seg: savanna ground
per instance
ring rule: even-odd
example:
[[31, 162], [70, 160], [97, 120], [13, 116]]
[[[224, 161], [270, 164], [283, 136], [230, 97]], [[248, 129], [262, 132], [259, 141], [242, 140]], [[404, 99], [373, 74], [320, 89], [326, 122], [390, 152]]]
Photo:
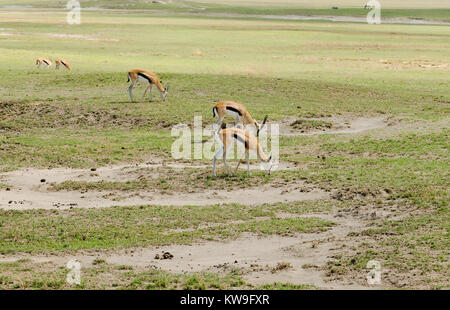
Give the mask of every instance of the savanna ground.
[[[75, 288], [172, 289], [229, 289], [233, 288], [272, 289], [357, 288], [366, 289], [449, 289], [449, 228], [448, 187], [449, 179], [450, 27], [446, 25], [335, 23], [316, 21], [269, 20], [245, 16], [213, 17], [206, 13], [259, 14], [338, 14], [351, 16], [365, 13], [356, 1], [347, 1], [348, 8], [330, 11], [327, 1], [317, 1], [317, 7], [308, 8], [304, 1], [263, 2], [171, 1], [166, 4], [152, 4], [148, 1], [107, 1], [81, 1], [83, 7], [106, 8], [82, 11], [82, 25], [66, 25], [65, 1], [22, 1], [13, 3], [34, 8], [8, 7], [9, 1], [0, 1], [0, 122], [0, 288], [51, 289]], [[270, 122], [281, 124], [279, 169], [268, 176], [258, 169], [258, 163], [253, 161], [251, 178], [241, 168], [237, 176], [227, 177], [220, 162], [217, 178], [211, 176], [211, 159], [177, 160], [171, 158], [172, 127], [182, 122], [192, 127], [194, 116], [201, 115], [205, 125], [213, 123], [212, 106], [221, 99], [243, 102], [258, 121], [268, 114]], [[165, 104], [154, 91], [154, 102], [129, 103], [126, 71], [140, 66], [156, 72], [172, 86]], [[432, 1], [425, 8], [422, 1], [393, 1], [386, 11], [387, 16], [448, 22], [448, 1]], [[72, 63], [73, 71], [34, 68], [36, 57], [65, 58]], [[68, 260], [77, 259], [82, 263], [81, 285], [71, 286], [66, 281]], [[367, 285], [367, 264], [371, 259], [381, 262], [382, 282], [378, 285]], [[139, 99], [144, 89], [140, 84], [134, 94]]]

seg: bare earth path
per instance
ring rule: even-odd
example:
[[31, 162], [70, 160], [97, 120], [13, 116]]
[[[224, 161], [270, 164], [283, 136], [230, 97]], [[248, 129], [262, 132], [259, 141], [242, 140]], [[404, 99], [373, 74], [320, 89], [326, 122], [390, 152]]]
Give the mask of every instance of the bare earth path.
[[[347, 242], [346, 237], [348, 233], [365, 229], [365, 222], [353, 217], [338, 218], [331, 215], [315, 214], [311, 216], [334, 221], [337, 225], [327, 232], [311, 234], [301, 234], [297, 236], [289, 237], [273, 236], [261, 238], [251, 234], [245, 234], [238, 239], [226, 242], [217, 242], [211, 241], [188, 245], [175, 245], [122, 250], [114, 252], [87, 252], [74, 255], [54, 255], [50, 256], [25, 254], [9, 256], [0, 256], [0, 262], [10, 262], [20, 259], [27, 258], [37, 263], [50, 262], [57, 266], [63, 266], [69, 261], [75, 259], [86, 267], [92, 266], [94, 260], [100, 258], [111, 264], [138, 267], [150, 267], [176, 273], [209, 272], [224, 274], [232, 268], [240, 270], [246, 282], [256, 285], [278, 282], [285, 283], [314, 285], [319, 288], [334, 289], [373, 289], [373, 287], [362, 285], [352, 280], [336, 281], [326, 281], [325, 274], [326, 270], [325, 266], [330, 257], [338, 253], [340, 244]], [[161, 260], [155, 259], [155, 255], [164, 252], [169, 252], [175, 256], [171, 259]], [[291, 266], [282, 270], [274, 270], [278, 263], [287, 263]]]
[[[89, 175], [93, 174], [87, 169], [71, 169], [63, 168], [42, 170], [36, 169], [25, 169], [0, 175], [0, 181], [11, 186], [10, 191], [2, 191], [0, 198], [0, 208], [16, 210], [33, 209], [61, 209], [73, 207], [90, 208], [100, 208], [104, 207], [142, 205], [146, 204], [174, 206], [193, 205], [204, 206], [225, 203], [238, 203], [246, 205], [255, 205], [267, 203], [299, 201], [326, 198], [328, 194], [318, 189], [307, 192], [299, 191], [305, 184], [299, 183], [276, 187], [266, 185], [245, 189], [234, 190], [232, 195], [226, 190], [208, 190], [198, 193], [185, 193], [163, 194], [156, 192], [139, 191], [139, 195], [132, 195], [118, 201], [110, 199], [110, 191], [91, 191], [84, 193], [73, 191], [63, 191], [57, 192], [48, 190], [49, 185], [40, 181], [44, 179], [49, 182], [82, 181], [117, 180], [120, 175], [138, 168], [149, 167], [161, 167], [161, 164], [149, 165], [142, 165], [105, 167], [97, 169], [95, 178]], [[179, 164], [172, 167], [180, 167]]]

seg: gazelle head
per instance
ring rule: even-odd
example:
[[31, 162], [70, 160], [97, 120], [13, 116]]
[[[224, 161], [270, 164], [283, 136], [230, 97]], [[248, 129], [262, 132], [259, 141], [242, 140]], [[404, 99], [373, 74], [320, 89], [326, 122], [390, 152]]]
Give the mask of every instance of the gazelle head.
[[275, 165], [274, 161], [271, 154], [267, 162], [261, 162], [261, 170], [265, 170], [268, 176], [269, 175], [271, 174], [271, 170], [275, 167]]
[[168, 85], [164, 88], [164, 92], [162, 94], [162, 100], [165, 101], [167, 97], [170, 85], [171, 84], [166, 84]]
[[259, 124], [259, 123], [255, 121], [255, 125], [257, 129], [257, 133], [256, 136], [258, 137], [260, 132], [263, 128], [266, 123], [268, 116], [266, 115], [262, 123], [263, 124]]

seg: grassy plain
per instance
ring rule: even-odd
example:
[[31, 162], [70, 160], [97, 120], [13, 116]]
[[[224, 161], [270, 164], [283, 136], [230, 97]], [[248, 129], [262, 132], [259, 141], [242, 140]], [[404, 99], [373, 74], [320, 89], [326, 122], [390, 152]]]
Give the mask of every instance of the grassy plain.
[[[173, 140], [169, 130], [177, 123], [192, 125], [194, 115], [202, 115], [205, 123], [213, 122], [211, 108], [218, 100], [233, 100], [245, 103], [256, 120], [268, 115], [272, 121], [282, 121], [288, 115], [318, 127], [324, 124], [316, 118], [384, 116], [393, 122], [392, 129], [353, 136], [338, 135], [286, 136], [280, 139], [281, 160], [299, 164], [302, 169], [276, 172], [271, 178], [298, 178], [332, 193], [328, 200], [248, 207], [244, 205], [165, 207], [147, 206], [95, 209], [0, 211], [0, 253], [58, 254], [83, 250], [107, 250], [173, 244], [194, 244], [199, 241], [236, 239], [244, 233], [285, 235], [326, 231], [337, 223], [313, 217], [279, 218], [279, 212], [300, 216], [307, 212], [339, 212], [364, 206], [379, 212], [394, 212], [398, 217], [368, 223], [366, 229], [348, 235], [349, 246], [329, 262], [325, 270], [331, 279], [363, 279], [365, 265], [369, 259], [378, 259], [395, 277], [388, 287], [449, 288], [448, 129], [450, 94], [450, 27], [434, 25], [372, 25], [348, 23], [273, 21], [248, 19], [224, 19], [176, 15], [156, 15], [146, 11], [84, 11], [81, 25], [65, 25], [65, 12], [58, 10], [8, 10], [0, 10], [0, 172], [24, 168], [68, 167], [87, 168], [129, 162], [143, 162], [156, 157], [168, 158]], [[135, 272], [105, 264], [104, 270], [90, 269], [82, 288], [215, 288], [248, 287], [238, 275], [177, 275], [141, 270]], [[167, 101], [129, 103], [126, 71], [136, 67], [143, 67], [159, 73], [164, 83], [170, 82], [172, 88]], [[2, 288], [64, 288], [64, 270], [50, 271], [56, 282], [41, 283], [36, 274], [50, 272], [48, 268], [24, 266], [31, 262], [0, 264]], [[84, 190], [113, 189], [123, 191], [170, 186], [181, 192], [187, 190], [181, 175], [172, 179], [126, 182], [70, 182], [54, 184], [54, 190]], [[256, 186], [269, 180], [264, 176], [213, 179], [201, 170], [186, 179], [210, 190], [220, 186]], [[305, 14], [305, 8], [256, 7], [251, 3], [245, 7], [224, 8], [223, 4], [212, 3], [210, 12], [282, 14], [288, 9], [295, 14]], [[74, 71], [36, 70], [33, 61], [40, 56], [70, 59]], [[98, 273], [115, 274], [118, 280], [106, 283], [94, 283]], [[290, 284], [270, 283], [265, 288], [310, 288]], [[440, 19], [445, 12], [435, 10], [426, 17]], [[53, 7], [58, 1], [41, 2], [44, 6]], [[0, 195], [9, 186], [0, 184]], [[143, 91], [142, 85], [135, 92], [139, 97]], [[182, 12], [184, 7], [176, 6], [174, 12]], [[22, 283], [17, 277], [31, 279]]]
[[[182, 14], [203, 14], [217, 13], [226, 14], [277, 15], [324, 16], [354, 16], [365, 17], [368, 11], [363, 8], [367, 1], [355, 0], [332, 1], [328, 0], [318, 1], [295, 0], [291, 1], [277, 1], [273, 0], [263, 1], [247, 1], [207, 0], [190, 1], [182, 0], [160, 1], [164, 3], [155, 3], [145, 0], [131, 1], [109, 0], [80, 0], [81, 7], [89, 9], [143, 10], [151, 10], [155, 12], [167, 13], [168, 12]], [[421, 19], [441, 21], [449, 21], [450, 3], [446, 0], [424, 1], [412, 0], [405, 1], [397, 0], [382, 3], [382, 16], [388, 18], [402, 18]], [[32, 0], [19, 0], [14, 3], [13, 7], [65, 9], [67, 1], [61, 0], [45, 0], [37, 2]], [[7, 0], [0, 0], [0, 7], [10, 7], [11, 3]], [[336, 6], [340, 9], [331, 9]]]

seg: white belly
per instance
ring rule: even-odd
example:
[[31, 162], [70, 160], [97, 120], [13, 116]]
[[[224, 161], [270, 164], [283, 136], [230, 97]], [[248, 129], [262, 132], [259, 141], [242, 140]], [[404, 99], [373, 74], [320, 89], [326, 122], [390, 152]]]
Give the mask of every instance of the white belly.
[[139, 82], [143, 82], [147, 84], [150, 82], [145, 78], [141, 76], [138, 76], [137, 82], [138, 81]]
[[236, 119], [240, 119], [241, 115], [240, 117], [239, 113], [232, 111], [227, 109], [227, 115], [234, 117]]

